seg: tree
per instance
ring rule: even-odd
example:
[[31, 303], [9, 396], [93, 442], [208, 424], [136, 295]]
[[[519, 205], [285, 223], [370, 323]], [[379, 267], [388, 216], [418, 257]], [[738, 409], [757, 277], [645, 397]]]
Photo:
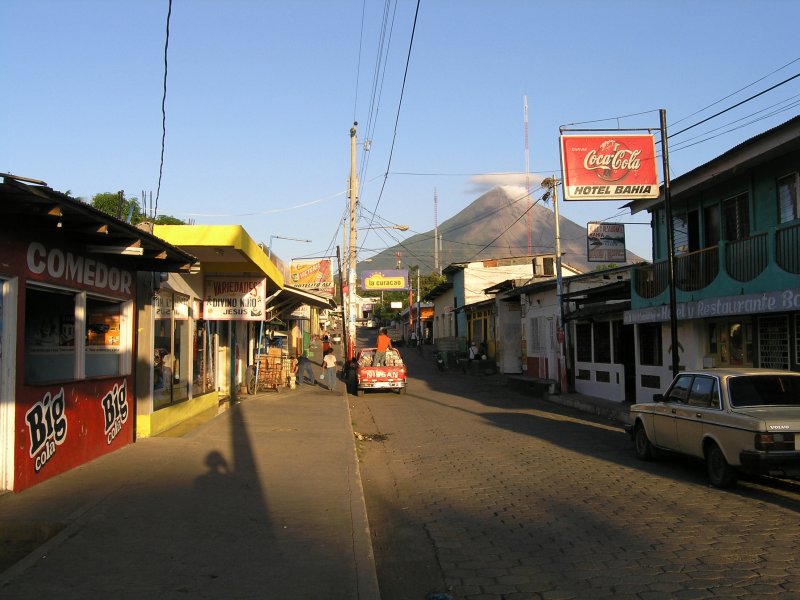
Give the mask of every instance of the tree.
[[136, 224], [142, 220], [141, 208], [138, 201], [134, 198], [124, 199], [124, 193], [121, 191], [115, 193], [111, 192], [95, 194], [92, 198], [91, 205], [101, 211], [109, 215], [124, 221]]
[[154, 219], [149, 219], [142, 211], [140, 204], [136, 198], [125, 198], [123, 190], [116, 193], [112, 192], [100, 193], [93, 196], [90, 204], [95, 208], [109, 215], [130, 223], [136, 225], [144, 221], [151, 221], [159, 225], [185, 224], [185, 222], [175, 217], [168, 215], [159, 215]]

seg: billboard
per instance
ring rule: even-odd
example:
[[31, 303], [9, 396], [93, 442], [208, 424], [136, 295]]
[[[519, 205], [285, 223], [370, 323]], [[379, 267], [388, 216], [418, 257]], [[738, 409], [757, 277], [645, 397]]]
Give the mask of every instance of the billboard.
[[625, 231], [623, 223], [588, 222], [587, 227], [587, 258], [589, 262], [620, 263], [626, 263]]
[[562, 135], [560, 140], [565, 200], [607, 200], [656, 198], [660, 195], [655, 157], [654, 135], [606, 134], [602, 135]]
[[305, 261], [293, 260], [290, 267], [290, 280], [293, 287], [299, 288], [304, 290], [319, 291], [332, 295], [334, 292], [334, 282], [330, 259], [320, 259]]
[[409, 289], [408, 282], [408, 270], [374, 270], [361, 272], [361, 290], [366, 291], [395, 290], [405, 290]]

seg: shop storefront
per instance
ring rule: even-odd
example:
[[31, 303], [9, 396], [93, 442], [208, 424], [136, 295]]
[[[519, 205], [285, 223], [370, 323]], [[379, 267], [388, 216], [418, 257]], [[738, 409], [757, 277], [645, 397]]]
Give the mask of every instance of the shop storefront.
[[128, 444], [134, 440], [134, 343], [137, 272], [158, 267], [161, 272], [190, 268], [193, 257], [140, 230], [97, 211], [83, 203], [39, 185], [29, 186], [8, 175], [0, 186], [0, 212], [14, 211], [14, 218], [0, 219], [0, 286], [0, 478], [0, 488], [19, 491]]
[[136, 435], [143, 437], [157, 435], [198, 415], [234, 401], [242, 394], [247, 382], [247, 369], [257, 358], [259, 345], [276, 347], [283, 342], [275, 327], [263, 327], [279, 290], [283, 290], [283, 277], [261, 248], [241, 226], [214, 226], [160, 225], [152, 228], [155, 235], [197, 257], [199, 269], [190, 274], [172, 274], [162, 279], [140, 276], [138, 310], [140, 322], [151, 324], [138, 330], [138, 362], [150, 367], [137, 372], [138, 393], [136, 399], [137, 412]]

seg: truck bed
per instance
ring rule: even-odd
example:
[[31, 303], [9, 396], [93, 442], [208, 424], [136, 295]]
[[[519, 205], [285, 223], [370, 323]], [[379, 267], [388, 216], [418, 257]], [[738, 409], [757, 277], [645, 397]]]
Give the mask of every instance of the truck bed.
[[387, 366], [373, 366], [372, 359], [376, 348], [364, 348], [357, 352], [356, 359], [353, 364], [351, 382], [353, 389], [357, 395], [362, 395], [365, 390], [396, 390], [401, 394], [405, 393], [407, 374], [407, 370], [398, 352], [387, 352]]

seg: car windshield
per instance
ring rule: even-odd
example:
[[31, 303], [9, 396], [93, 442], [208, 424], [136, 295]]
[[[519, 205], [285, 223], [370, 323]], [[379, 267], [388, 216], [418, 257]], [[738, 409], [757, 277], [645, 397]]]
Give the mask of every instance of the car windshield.
[[800, 406], [800, 375], [750, 375], [729, 378], [730, 404], [735, 407], [770, 406]]

